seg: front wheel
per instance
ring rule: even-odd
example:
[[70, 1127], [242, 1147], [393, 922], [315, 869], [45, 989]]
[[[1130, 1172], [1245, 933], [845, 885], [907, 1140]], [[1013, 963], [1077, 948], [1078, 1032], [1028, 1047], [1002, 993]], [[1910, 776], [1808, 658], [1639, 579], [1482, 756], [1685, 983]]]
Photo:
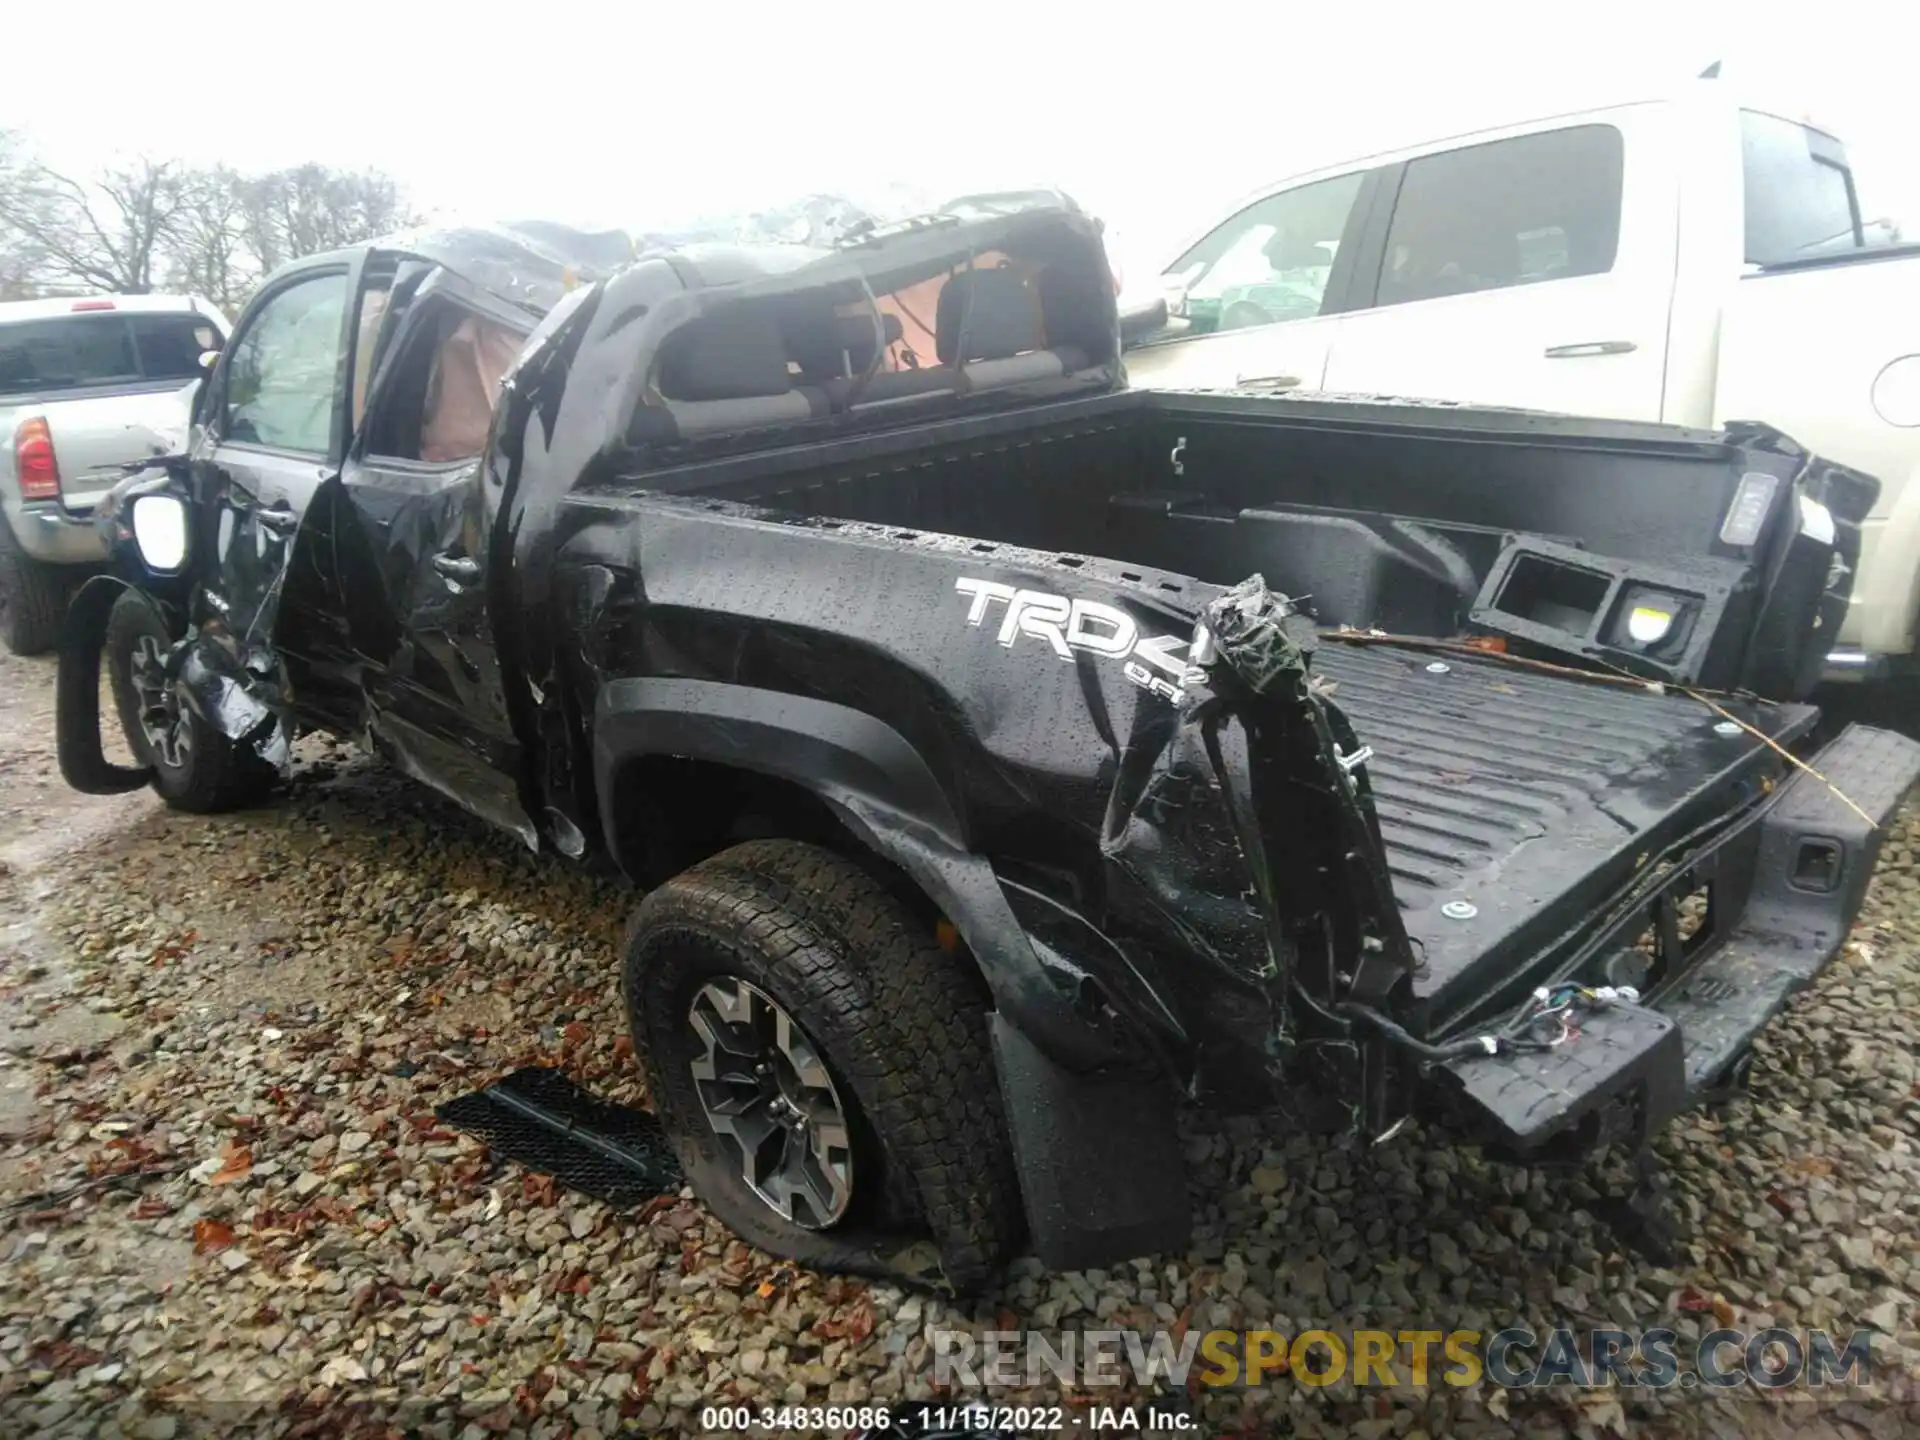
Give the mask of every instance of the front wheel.
[[764, 1249], [808, 1263], [860, 1266], [859, 1257], [884, 1252], [889, 1234], [931, 1232], [948, 1284], [966, 1290], [984, 1283], [1020, 1239], [1024, 1219], [988, 1041], [986, 996], [966, 957], [942, 951], [931, 931], [864, 869], [828, 850], [787, 840], [742, 843], [668, 881], [646, 897], [630, 925], [622, 979], [636, 1047], [645, 1056], [655, 1108], [701, 1198], [736, 1232]]
[[107, 623], [105, 653], [113, 696], [127, 742], [137, 761], [153, 768], [153, 787], [171, 808], [197, 813], [213, 813], [244, 807], [265, 797], [277, 779], [275, 769], [246, 741], [231, 738], [204, 720], [187, 702], [179, 682], [166, 674], [166, 659], [174, 644], [160, 613], [143, 596], [129, 591], [115, 602]]

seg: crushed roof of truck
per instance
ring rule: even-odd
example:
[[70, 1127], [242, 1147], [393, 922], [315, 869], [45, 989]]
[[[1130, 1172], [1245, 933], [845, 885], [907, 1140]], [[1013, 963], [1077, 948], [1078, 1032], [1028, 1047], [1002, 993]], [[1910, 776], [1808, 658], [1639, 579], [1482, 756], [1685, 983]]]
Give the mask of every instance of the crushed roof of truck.
[[551, 309], [568, 290], [583, 282], [604, 278], [633, 260], [632, 241], [622, 232], [586, 232], [547, 222], [521, 221], [506, 223], [427, 226], [381, 238], [369, 248], [415, 255], [440, 265], [486, 291], [540, 315]]
[[371, 248], [415, 255], [438, 264], [487, 291], [540, 315], [552, 309], [571, 288], [608, 277], [638, 260], [666, 260], [689, 289], [705, 289], [778, 279], [814, 267], [832, 270], [855, 258], [858, 269], [871, 270], [882, 256], [908, 265], [951, 246], [955, 237], [975, 228], [987, 229], [1026, 217], [1070, 217], [1097, 232], [1098, 224], [1069, 197], [1053, 190], [1028, 190], [961, 196], [931, 212], [894, 221], [856, 226], [828, 245], [765, 241], [744, 243], [708, 242], [637, 249], [631, 237], [620, 231], [588, 232], [546, 221], [429, 225], [372, 241]]

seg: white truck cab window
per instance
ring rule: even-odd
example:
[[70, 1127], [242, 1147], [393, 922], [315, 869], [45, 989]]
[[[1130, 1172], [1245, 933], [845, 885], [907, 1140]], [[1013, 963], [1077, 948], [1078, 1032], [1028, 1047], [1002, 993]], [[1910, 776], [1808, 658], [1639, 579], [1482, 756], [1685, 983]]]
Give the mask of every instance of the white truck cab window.
[[1358, 171], [1268, 196], [1236, 214], [1195, 245], [1166, 271], [1166, 279], [1180, 282], [1191, 335], [1312, 317], [1321, 313], [1332, 265], [1366, 172]]
[[1623, 156], [1621, 132], [1611, 126], [1594, 124], [1526, 135], [1421, 157], [1408, 163], [1394, 211], [1377, 301], [1381, 306], [1607, 272], [1614, 265], [1620, 226]]
[[1864, 242], [1851, 174], [1840, 142], [1804, 125], [1756, 111], [1741, 111], [1746, 262], [1757, 265], [1775, 265], [1861, 247]]
[[269, 300], [236, 341], [228, 372], [226, 438], [239, 443], [312, 454], [325, 454], [329, 448], [335, 379], [342, 341], [342, 323], [348, 296], [346, 274], [322, 273], [290, 285]]

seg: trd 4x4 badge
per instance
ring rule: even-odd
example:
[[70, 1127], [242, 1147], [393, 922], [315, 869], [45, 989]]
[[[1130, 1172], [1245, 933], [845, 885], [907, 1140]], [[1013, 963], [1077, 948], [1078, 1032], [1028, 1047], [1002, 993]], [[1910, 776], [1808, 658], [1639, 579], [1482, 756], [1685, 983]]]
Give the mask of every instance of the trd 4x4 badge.
[[1021, 634], [1045, 640], [1060, 659], [1071, 661], [1075, 649], [1124, 660], [1123, 670], [1129, 680], [1177, 705], [1186, 699], [1182, 685], [1188, 669], [1189, 640], [1172, 634], [1141, 638], [1136, 621], [1119, 607], [965, 576], [956, 581], [956, 589], [969, 598], [968, 625], [982, 627], [995, 603], [1006, 605], [997, 634], [999, 644], [1010, 649]]

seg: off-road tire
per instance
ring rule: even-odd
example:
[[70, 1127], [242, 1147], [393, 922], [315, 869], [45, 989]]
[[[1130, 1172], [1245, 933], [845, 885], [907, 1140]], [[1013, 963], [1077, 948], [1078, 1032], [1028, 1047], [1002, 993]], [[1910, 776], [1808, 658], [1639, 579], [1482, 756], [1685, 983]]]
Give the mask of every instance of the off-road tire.
[[1023, 1238], [1024, 1220], [988, 1037], [988, 998], [969, 957], [941, 949], [932, 930], [866, 870], [824, 847], [784, 840], [758, 840], [735, 846], [663, 883], [642, 902], [629, 925], [624, 957], [624, 992], [636, 1049], [644, 1056], [655, 1107], [702, 1199], [736, 1232], [769, 1250], [803, 1259], [817, 1259], [823, 1235], [791, 1224], [754, 1194], [709, 1127], [689, 1070], [696, 1044], [686, 1019], [690, 998], [705, 978], [724, 973], [748, 980], [789, 1012], [822, 1052], [853, 1120], [855, 1193], [847, 1214], [829, 1235], [906, 1226], [932, 1237], [948, 1283], [963, 1292], [985, 1283]]
[[60, 568], [40, 561], [22, 552], [5, 519], [0, 517], [0, 641], [14, 655], [29, 656], [45, 653], [57, 644], [69, 590], [69, 576]]
[[169, 765], [152, 751], [141, 724], [141, 704], [132, 680], [132, 655], [142, 637], [154, 637], [165, 647], [174, 641], [157, 609], [138, 593], [128, 592], [115, 602], [106, 629], [105, 658], [115, 704], [129, 747], [140, 764], [153, 766], [153, 787], [171, 809], [207, 814], [243, 808], [264, 799], [277, 781], [277, 771], [246, 742], [232, 739], [189, 710], [190, 745], [181, 764]]

